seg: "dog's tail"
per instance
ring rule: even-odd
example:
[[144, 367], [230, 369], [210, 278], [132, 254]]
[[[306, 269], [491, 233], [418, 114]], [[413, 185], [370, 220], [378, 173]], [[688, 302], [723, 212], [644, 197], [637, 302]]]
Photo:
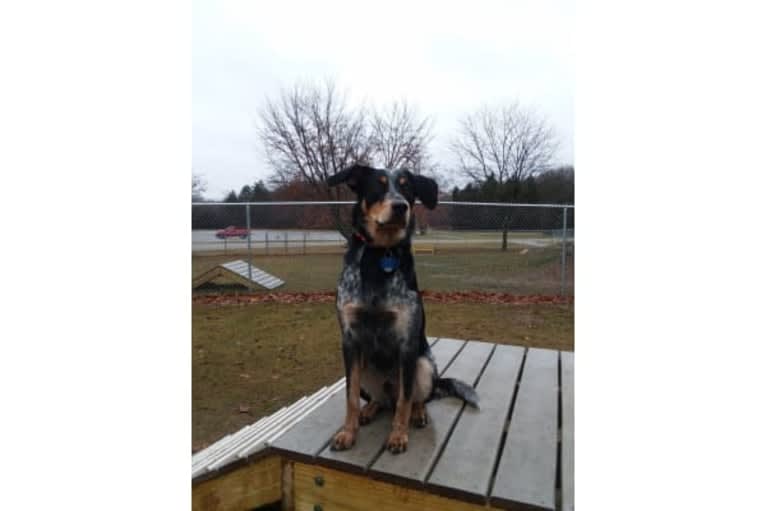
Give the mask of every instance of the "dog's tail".
[[474, 388], [470, 385], [460, 380], [452, 378], [438, 378], [435, 383], [433, 394], [435, 398], [439, 398], [447, 396], [459, 397], [475, 408], [479, 408], [479, 398]]

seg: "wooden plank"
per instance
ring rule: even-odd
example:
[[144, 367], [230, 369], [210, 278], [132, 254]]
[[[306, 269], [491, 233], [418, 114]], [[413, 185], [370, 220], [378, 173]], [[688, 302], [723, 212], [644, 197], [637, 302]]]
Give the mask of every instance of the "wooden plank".
[[[393, 414], [391, 410], [384, 410], [368, 425], [361, 427], [354, 446], [350, 449], [345, 451], [333, 451], [328, 445], [318, 456], [318, 462], [357, 472], [364, 472], [383, 449], [391, 428]], [[465, 342], [450, 340], [442, 340], [431, 348], [438, 367], [446, 367]]]
[[299, 459], [311, 460], [329, 441], [338, 430], [342, 423], [345, 415], [346, 403], [345, 382], [342, 387], [322, 405], [311, 413], [272, 443], [273, 448], [284, 455]]
[[485, 501], [509, 412], [524, 354], [524, 348], [516, 346], [497, 345], [477, 385], [477, 391], [481, 398], [481, 410], [466, 407], [460, 417], [445, 448], [428, 480], [427, 484], [437, 491], [478, 502]]
[[[245, 278], [248, 278], [248, 270], [247, 266], [243, 266], [245, 267], [237, 268], [230, 268], [231, 271], [233, 271], [238, 274]], [[255, 267], [253, 267], [251, 272], [252, 276], [252, 280], [255, 280], [259, 275], [259, 273]]]
[[271, 289], [278, 287], [285, 283], [281, 279], [264, 272], [257, 275], [253, 273], [253, 280], [262, 286], [266, 288]]
[[499, 462], [490, 502], [494, 505], [505, 506], [524, 505], [553, 510], [555, 506], [555, 500], [558, 412], [558, 352], [553, 350], [529, 349], [525, 361], [504, 448]]
[[224, 265], [220, 265], [227, 270], [247, 276], [247, 266], [240, 266]]
[[[413, 428], [409, 429], [409, 441], [406, 453], [395, 455], [385, 450], [373, 464], [369, 471], [377, 476], [411, 480], [423, 483], [431, 468], [435, 462], [451, 430], [463, 407], [463, 402], [451, 397], [428, 402], [427, 411], [430, 420], [428, 426], [421, 429]], [[467, 344], [444, 373], [445, 377], [457, 378], [471, 384], [475, 382], [492, 350], [493, 344], [484, 342], [472, 341]]]
[[259, 274], [253, 273], [252, 280], [264, 286], [268, 283], [276, 282], [278, 279], [275, 277], [263, 273]]
[[[355, 475], [325, 467], [295, 463], [293, 472], [294, 506], [296, 511], [313, 511], [317, 509], [347, 511], [369, 510], [384, 511], [417, 511], [428, 510], [451, 511], [487, 511], [492, 508], [475, 505], [409, 488], [371, 479], [362, 475]], [[317, 484], [317, 478], [321, 478], [321, 484]]]
[[425, 253], [434, 254], [435, 250], [433, 246], [421, 246], [415, 245], [413, 248], [413, 252], [416, 254], [421, 253]]
[[[254, 266], [250, 266], [247, 262], [240, 260], [223, 263], [220, 267], [224, 268], [230, 272], [246, 281], [249, 288], [254, 282], [268, 289], [274, 289], [284, 284], [284, 281], [273, 275]], [[248, 275], [252, 276], [251, 280]], [[250, 272], [247, 271], [251, 268]]]
[[[287, 456], [302, 460], [312, 460], [329, 442], [332, 437], [341, 427], [346, 409], [346, 394], [345, 385], [321, 406], [313, 411], [275, 441], [271, 446], [277, 451]], [[447, 341], [447, 345], [453, 343]]]
[[221, 264], [221, 266], [222, 266], [229, 269], [236, 270], [242, 268], [246, 268], [248, 263], [242, 260], [236, 260], [234, 261], [233, 261]]
[[262, 286], [268, 289], [272, 289], [280, 286], [283, 282], [276, 278], [272, 277], [254, 277], [253, 280]]
[[284, 281], [268, 273], [258, 270], [257, 272], [255, 267], [253, 266], [252, 279], [247, 278], [247, 268], [240, 270], [232, 270], [227, 268], [230, 273], [228, 275], [236, 279], [240, 279], [245, 282], [248, 287], [252, 287], [253, 284], [257, 284], [268, 289], [274, 289], [284, 284]]
[[192, 509], [196, 511], [221, 510], [243, 511], [250, 510], [263, 505], [279, 501], [281, 497], [281, 462], [279, 456], [270, 456], [213, 479], [202, 482], [192, 487]]
[[561, 463], [562, 511], [570, 511], [574, 509], [574, 352], [561, 352], [561, 441]]
[[439, 350], [435, 350], [436, 346], [432, 344], [432, 351], [437, 368], [441, 374], [462, 348], [466, 344], [466, 340], [462, 340], [447, 338], [439, 338], [439, 343], [438, 344]]

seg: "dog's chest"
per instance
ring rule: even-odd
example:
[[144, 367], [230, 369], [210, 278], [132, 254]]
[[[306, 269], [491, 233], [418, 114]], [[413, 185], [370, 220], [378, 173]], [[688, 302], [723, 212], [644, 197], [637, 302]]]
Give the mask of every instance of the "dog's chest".
[[377, 338], [393, 336], [399, 338], [406, 336], [416, 314], [418, 305], [417, 292], [408, 288], [405, 280], [401, 273], [397, 272], [374, 284], [364, 282], [359, 264], [349, 264], [344, 267], [338, 284], [337, 305], [341, 325], [344, 331]]
[[397, 271], [380, 282], [372, 283], [363, 281], [361, 269], [358, 264], [354, 263], [344, 266], [338, 285], [338, 296], [337, 301], [339, 307], [351, 303], [361, 307], [370, 308], [382, 308], [386, 309], [406, 307], [417, 303], [417, 291], [408, 288], [407, 284], [401, 273]]

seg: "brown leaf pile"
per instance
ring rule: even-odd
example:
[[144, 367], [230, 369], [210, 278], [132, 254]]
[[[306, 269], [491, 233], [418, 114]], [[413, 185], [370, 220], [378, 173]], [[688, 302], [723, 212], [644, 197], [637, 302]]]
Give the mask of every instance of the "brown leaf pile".
[[[478, 303], [524, 305], [531, 304], [570, 304], [574, 302], [574, 297], [570, 296], [544, 295], [517, 295], [505, 293], [473, 291], [442, 292], [425, 290], [421, 292], [423, 298], [426, 302], [441, 303]], [[320, 291], [316, 292], [282, 292], [230, 295], [199, 295], [193, 297], [193, 304], [235, 305], [239, 304], [274, 303], [294, 304], [305, 303], [333, 303], [335, 299], [335, 291]]]
[[574, 296], [542, 295], [516, 295], [507, 293], [474, 291], [442, 292], [424, 290], [421, 293], [425, 301], [440, 303], [477, 303], [500, 304], [527, 305], [525, 304], [569, 304], [574, 302]]

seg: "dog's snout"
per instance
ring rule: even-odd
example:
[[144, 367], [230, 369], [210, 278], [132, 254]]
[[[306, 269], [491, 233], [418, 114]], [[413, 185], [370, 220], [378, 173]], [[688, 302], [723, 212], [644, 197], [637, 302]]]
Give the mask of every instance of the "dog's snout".
[[392, 209], [393, 215], [400, 218], [405, 216], [407, 212], [408, 208], [408, 204], [405, 202], [396, 202], [392, 204]]

